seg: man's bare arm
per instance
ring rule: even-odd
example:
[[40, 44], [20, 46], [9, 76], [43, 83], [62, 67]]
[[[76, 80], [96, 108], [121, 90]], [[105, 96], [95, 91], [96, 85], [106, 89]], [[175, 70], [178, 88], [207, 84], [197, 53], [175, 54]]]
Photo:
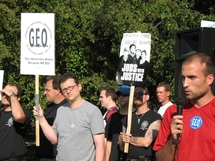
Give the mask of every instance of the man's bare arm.
[[147, 131], [146, 132], [145, 136], [141, 137], [135, 137], [131, 136], [130, 144], [134, 145], [135, 146], [142, 147], [146, 147], [150, 146], [153, 141], [156, 137], [160, 128], [161, 120], [157, 120], [152, 123], [150, 125]]
[[177, 146], [177, 141], [178, 140], [174, 139], [171, 135], [167, 142], [165, 146], [157, 151], [156, 152], [156, 157], [157, 161], [173, 161], [174, 159], [175, 154]]
[[43, 131], [44, 134], [49, 141], [53, 144], [57, 144], [58, 140], [58, 138], [56, 134], [55, 133], [54, 128], [53, 130], [52, 126], [49, 125], [44, 115], [43, 116], [43, 111], [40, 105], [38, 105], [38, 109], [39, 108], [38, 110], [35, 106], [33, 112], [35, 117], [38, 117], [39, 119], [40, 126]]
[[181, 135], [183, 130], [183, 122], [182, 120], [183, 116], [179, 115], [175, 115], [172, 120], [170, 127], [171, 129], [171, 133], [165, 145], [160, 149], [156, 152], [156, 157], [158, 161], [173, 161], [177, 148], [179, 140], [177, 136], [177, 135]]
[[105, 161], [109, 161], [109, 159], [111, 151], [112, 141], [108, 140], [106, 140], [105, 149]]
[[101, 133], [93, 135], [94, 140], [96, 149], [96, 152], [95, 161], [104, 161], [104, 156], [105, 140], [104, 133]]

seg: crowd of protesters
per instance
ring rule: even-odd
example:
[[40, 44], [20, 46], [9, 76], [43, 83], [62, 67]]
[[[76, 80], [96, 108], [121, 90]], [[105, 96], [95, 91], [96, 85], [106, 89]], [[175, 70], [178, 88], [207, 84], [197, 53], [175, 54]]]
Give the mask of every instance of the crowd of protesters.
[[[130, 86], [124, 85], [120, 86], [116, 91], [111, 87], [106, 87], [102, 88], [98, 99], [101, 103], [102, 107], [108, 109], [104, 116], [98, 107], [83, 99], [81, 95], [82, 86], [77, 77], [71, 72], [63, 74], [58, 78], [52, 77], [47, 80], [44, 91], [47, 101], [51, 103], [44, 109], [39, 105], [33, 108], [33, 116], [39, 120], [40, 130], [40, 146], [36, 147], [34, 160], [37, 161], [186, 161], [215, 161], [215, 139], [214, 135], [215, 131], [214, 127], [215, 123], [215, 99], [213, 93], [213, 87], [215, 71], [215, 67], [211, 57], [203, 53], [196, 53], [186, 58], [182, 63], [181, 76], [185, 96], [186, 100], [180, 104], [170, 102], [170, 87], [168, 83], [162, 82], [157, 85], [156, 92], [157, 99], [161, 106], [157, 111], [150, 109], [150, 94], [146, 86], [135, 86], [133, 95], [131, 94]], [[0, 161], [25, 161], [26, 148], [25, 141], [27, 130], [30, 125], [32, 112], [25, 109], [19, 102], [22, 95], [22, 91], [18, 85], [14, 83], [8, 83], [1, 91], [1, 104], [3, 109], [0, 113]], [[183, 106], [182, 112], [178, 114], [178, 106]], [[131, 117], [131, 128], [128, 133], [127, 129]], [[132, 115], [128, 112], [131, 107]], [[133, 96], [133, 100], [129, 97]]]

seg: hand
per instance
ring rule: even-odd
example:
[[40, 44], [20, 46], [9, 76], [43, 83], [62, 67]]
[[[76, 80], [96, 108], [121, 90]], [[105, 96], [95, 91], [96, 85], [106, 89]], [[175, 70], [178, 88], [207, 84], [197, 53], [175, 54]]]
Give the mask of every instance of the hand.
[[5, 95], [9, 97], [12, 93], [14, 93], [12, 90], [8, 89], [4, 89], [0, 90], [0, 92], [3, 94], [1, 95]]
[[177, 136], [178, 134], [181, 135], [183, 131], [183, 121], [182, 120], [183, 116], [181, 115], [177, 115], [173, 116], [173, 117], [171, 125], [171, 132], [173, 139], [176, 139], [177, 141], [178, 137]]
[[40, 105], [38, 105], [38, 110], [35, 105], [33, 108], [33, 113], [34, 117], [36, 117], [40, 118], [44, 117], [43, 111]]
[[125, 133], [121, 132], [120, 133], [120, 139], [125, 143], [130, 143], [132, 135], [130, 134]]

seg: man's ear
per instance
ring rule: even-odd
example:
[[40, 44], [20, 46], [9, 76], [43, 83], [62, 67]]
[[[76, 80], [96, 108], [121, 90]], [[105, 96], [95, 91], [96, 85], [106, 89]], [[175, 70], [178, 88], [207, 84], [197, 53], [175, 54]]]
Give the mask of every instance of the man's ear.
[[167, 95], [169, 98], [170, 94], [170, 91], [167, 91]]
[[148, 93], [146, 96], [146, 100], [149, 101], [150, 97], [150, 95]]
[[214, 75], [213, 74], [209, 74], [207, 77], [208, 86], [209, 85], [211, 85], [214, 81]]
[[21, 97], [17, 96], [17, 100], [20, 101], [21, 99]]
[[60, 94], [61, 92], [61, 90], [59, 89], [57, 89], [57, 94]]
[[82, 89], [82, 85], [80, 83], [76, 86], [78, 86], [80, 92]]

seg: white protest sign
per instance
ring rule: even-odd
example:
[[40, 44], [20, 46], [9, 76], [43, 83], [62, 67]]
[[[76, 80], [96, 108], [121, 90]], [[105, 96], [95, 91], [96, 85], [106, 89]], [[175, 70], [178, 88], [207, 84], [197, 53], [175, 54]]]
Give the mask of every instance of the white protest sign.
[[[4, 74], [4, 70], [0, 70], [0, 91], [3, 87], [3, 80]], [[0, 95], [0, 99], [1, 101], [1, 97]]]
[[215, 28], [215, 22], [213, 21], [211, 21], [201, 20], [201, 27], [204, 27]]
[[149, 33], [124, 33], [123, 36], [121, 43], [120, 52], [120, 60], [117, 72], [116, 81], [117, 84], [124, 85], [135, 85], [133, 86], [140, 85], [146, 85], [146, 78], [148, 73], [149, 67], [150, 58], [151, 44], [151, 34]]
[[21, 16], [21, 45], [20, 70], [20, 74], [31, 75], [55, 75], [55, 24], [54, 26], [55, 20], [55, 14], [53, 13], [22, 13]]

